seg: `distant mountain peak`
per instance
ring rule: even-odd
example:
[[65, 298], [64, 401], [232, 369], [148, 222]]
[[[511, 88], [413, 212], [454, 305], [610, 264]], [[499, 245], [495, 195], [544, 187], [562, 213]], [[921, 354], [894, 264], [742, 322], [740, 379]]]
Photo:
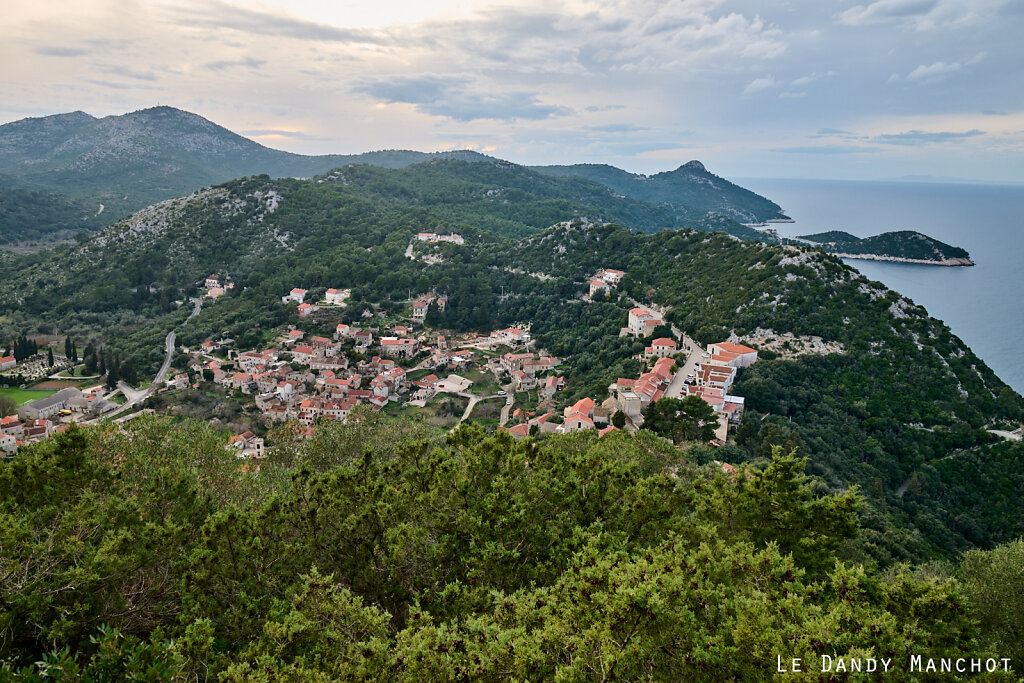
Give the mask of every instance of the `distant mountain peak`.
[[703, 172], [707, 171], [706, 167], [698, 160], [691, 160], [685, 164], [680, 167], [680, 169], [685, 169]]

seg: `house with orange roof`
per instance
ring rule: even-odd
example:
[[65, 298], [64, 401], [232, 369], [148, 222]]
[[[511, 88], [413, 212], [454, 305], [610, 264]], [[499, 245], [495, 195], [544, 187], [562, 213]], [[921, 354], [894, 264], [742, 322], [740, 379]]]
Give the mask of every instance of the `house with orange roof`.
[[493, 332], [490, 335], [491, 341], [509, 344], [516, 344], [525, 343], [529, 338], [529, 334], [518, 328], [514, 327], [510, 327], [499, 331]]
[[415, 339], [392, 337], [382, 337], [380, 343], [382, 355], [393, 358], [410, 358], [416, 355], [419, 351], [420, 343]]
[[429, 301], [422, 299], [415, 301], [411, 304], [412, 316], [415, 321], [420, 322], [424, 320], [429, 308]]
[[620, 431], [619, 428], [612, 425], [603, 428], [598, 431], [599, 437], [602, 437], [611, 432], [616, 431]]
[[757, 358], [757, 350], [744, 345], [727, 342], [721, 342], [712, 344], [707, 347], [707, 352], [712, 355], [721, 354], [735, 354], [735, 363], [730, 363], [739, 368], [743, 368], [748, 367], [756, 362]]
[[282, 303], [288, 303], [290, 300], [300, 304], [304, 303], [304, 298], [307, 292], [307, 290], [300, 288], [293, 288], [288, 295], [282, 298]]
[[595, 279], [590, 279], [589, 286], [589, 295], [592, 299], [598, 292], [602, 296], [607, 295], [610, 291], [610, 287], [609, 283], [602, 279]]
[[562, 425], [556, 430], [562, 433], [569, 433], [582, 430], [595, 428], [594, 421], [589, 417], [579, 412], [574, 412], [566, 417]]
[[662, 319], [649, 310], [641, 307], [635, 307], [629, 311], [628, 317], [627, 326], [631, 334], [636, 337], [647, 337], [652, 335], [655, 328], [663, 324]]
[[308, 317], [317, 311], [316, 307], [308, 303], [301, 303], [297, 308], [297, 312], [299, 317], [303, 318]]
[[265, 456], [264, 440], [254, 434], [250, 431], [246, 431], [241, 434], [230, 437], [228, 445], [229, 450], [235, 451], [236, 457], [243, 458], [261, 458]]
[[551, 399], [556, 392], [565, 389], [565, 380], [564, 376], [556, 376], [552, 375], [547, 377], [541, 392], [544, 398]]
[[597, 277], [614, 286], [619, 283], [624, 275], [624, 271], [606, 268], [598, 272]]
[[530, 429], [530, 425], [526, 423], [521, 423], [511, 427], [506, 430], [512, 437], [518, 440], [529, 436]]
[[17, 362], [16, 357], [12, 355], [0, 357], [0, 371], [11, 369], [17, 366]]
[[669, 356], [675, 355], [678, 350], [678, 344], [674, 339], [664, 337], [653, 340], [650, 347], [645, 348], [645, 355], [648, 357], [659, 357], [663, 358]]
[[341, 290], [333, 288], [326, 289], [325, 298], [326, 304], [333, 305], [342, 306], [345, 304], [345, 300], [350, 296], [352, 290]]
[[24, 427], [21, 421], [16, 416], [4, 416], [0, 422], [0, 433], [17, 437], [23, 436], [24, 431]]
[[585, 398], [581, 399], [571, 406], [565, 408], [564, 415], [567, 417], [575, 413], [580, 414], [588, 418], [592, 418], [594, 409], [597, 404], [594, 400], [586, 396]]

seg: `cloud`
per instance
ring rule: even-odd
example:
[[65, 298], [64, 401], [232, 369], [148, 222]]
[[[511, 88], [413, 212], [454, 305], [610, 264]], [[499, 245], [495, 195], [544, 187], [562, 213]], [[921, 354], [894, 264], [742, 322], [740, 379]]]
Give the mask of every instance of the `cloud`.
[[248, 137], [282, 137], [300, 140], [314, 141], [326, 139], [321, 137], [309, 135], [300, 131], [293, 131], [277, 129], [254, 129], [250, 130], [245, 130], [237, 131], [239, 134]]
[[958, 62], [948, 63], [943, 61], [939, 61], [927, 66], [921, 65], [916, 68], [906, 76], [906, 81], [910, 82], [929, 81], [933, 81], [938, 80], [947, 75], [963, 69], [962, 65]]
[[626, 109], [626, 105], [613, 104], [600, 106], [595, 105], [587, 106], [584, 111], [591, 112], [600, 112], [616, 110]]
[[79, 48], [60, 46], [42, 46], [33, 50], [38, 54], [46, 56], [65, 57], [75, 57], [90, 54], [90, 50], [83, 48]]
[[948, 27], [976, 25], [988, 21], [1005, 7], [1011, 0], [878, 0], [874, 2], [854, 6], [837, 15], [839, 23], [854, 27], [884, 24], [894, 24], [906, 29], [922, 31]]
[[817, 145], [813, 146], [798, 146], [778, 148], [771, 151], [777, 152], [795, 154], [822, 155], [834, 155], [875, 152], [879, 150], [870, 147], [849, 145]]
[[175, 10], [179, 17], [175, 22], [182, 26], [211, 28], [221, 30], [231, 30], [263, 36], [272, 36], [303, 40], [359, 44], [382, 44], [388, 42], [387, 37], [379, 32], [351, 29], [306, 20], [285, 14], [267, 12], [240, 7], [221, 0], [205, 0], [186, 9], [182, 8]]
[[810, 84], [820, 79], [820, 75], [815, 72], [806, 76], [800, 77], [795, 79], [790, 82], [790, 85], [794, 87], [798, 87]]
[[164, 90], [163, 87], [138, 83], [121, 83], [98, 79], [83, 79], [83, 82], [111, 89], [120, 90]]
[[743, 91], [744, 94], [751, 94], [765, 90], [775, 86], [775, 80], [773, 76], [769, 75], [770, 76], [755, 79], [746, 86]]
[[820, 128], [813, 137], [829, 137], [833, 136], [840, 137], [856, 137], [853, 132], [841, 129], [831, 128]]
[[116, 65], [102, 64], [97, 66], [98, 70], [102, 72], [127, 78], [152, 82], [157, 80], [157, 75], [150, 71], [137, 71], [122, 65]]
[[886, 81], [891, 84], [903, 80], [909, 83], [927, 84], [940, 82], [951, 74], [958, 72], [969, 66], [972, 66], [984, 60], [986, 56], [986, 52], [979, 52], [963, 63], [958, 61], [954, 62], [938, 61], [928, 65], [919, 65], [903, 78], [898, 74], [894, 74]]
[[982, 113], [987, 116], [1008, 116], [1008, 112], [996, 110], [984, 110]]
[[914, 130], [893, 134], [881, 134], [873, 137], [872, 140], [880, 143], [894, 145], [924, 145], [936, 143], [955, 142], [965, 139], [985, 135], [984, 131], [976, 129], [960, 132], [930, 132], [918, 130]]
[[218, 60], [205, 63], [203, 66], [207, 69], [214, 71], [221, 71], [236, 67], [246, 67], [254, 69], [258, 69], [267, 63], [266, 60], [248, 57], [240, 60]]
[[571, 109], [562, 106], [542, 104], [535, 93], [518, 91], [491, 93], [470, 89], [469, 79], [459, 77], [446, 79], [430, 76], [418, 77], [397, 77], [385, 80], [364, 82], [353, 89], [356, 93], [362, 93], [387, 103], [404, 103], [413, 105], [417, 111], [433, 116], [445, 117], [460, 121], [487, 119], [508, 121], [517, 119], [538, 120], [572, 113]]
[[840, 23], [850, 26], [859, 26], [905, 20], [911, 18], [924, 16], [933, 11], [938, 4], [938, 0], [878, 0], [867, 5], [857, 5], [846, 10], [839, 15]]
[[646, 131], [650, 128], [628, 123], [617, 123], [615, 124], [607, 124], [603, 125], [587, 126], [586, 130], [603, 133], [626, 133]]

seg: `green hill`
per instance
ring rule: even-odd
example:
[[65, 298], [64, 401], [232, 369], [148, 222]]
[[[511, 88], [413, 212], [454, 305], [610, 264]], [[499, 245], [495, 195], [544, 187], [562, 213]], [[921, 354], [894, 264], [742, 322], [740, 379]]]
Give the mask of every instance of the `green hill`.
[[[778, 648], [813, 663], [821, 653], [881, 651], [895, 657], [924, 652], [1010, 652], [1020, 644], [996, 628], [978, 597], [1016, 588], [1011, 579], [984, 578], [993, 556], [1012, 569], [1020, 564], [1013, 545], [981, 553], [1024, 534], [1022, 444], [998, 440], [984, 428], [1024, 419], [1024, 402], [942, 323], [915, 304], [818, 249], [771, 245], [685, 228], [640, 233], [603, 220], [678, 220], [671, 207], [618, 196], [590, 180], [546, 176], [512, 164], [438, 160], [397, 169], [350, 165], [309, 180], [246, 177], [149, 207], [83, 241], [30, 255], [0, 254], [0, 334], [45, 333], [99, 341], [155, 373], [170, 329], [186, 347], [227, 335], [242, 349], [268, 344], [287, 325], [326, 335], [337, 321], [362, 324], [370, 310], [400, 316], [410, 295], [435, 290], [449, 301], [427, 318], [438, 330], [484, 331], [527, 322], [537, 345], [564, 359], [557, 408], [587, 395], [601, 400], [616, 377], [636, 377], [647, 340], [618, 336], [635, 299], [667, 306], [666, 320], [702, 345], [735, 337], [762, 348], [731, 390], [747, 404], [733, 442], [721, 447], [688, 441], [680, 447], [649, 432], [544, 436], [520, 442], [470, 426], [451, 433], [370, 410], [345, 425], [323, 425], [307, 440], [284, 428], [268, 432], [270, 457], [242, 463], [224, 447], [228, 436], [204, 421], [143, 417], [120, 428], [71, 428], [0, 463], [0, 526], [2, 678], [37, 680], [58, 670], [97, 680], [361, 680], [552, 679], [618, 678], [680, 680], [755, 680], [772, 676]], [[351, 305], [328, 320], [302, 319], [280, 297], [292, 288], [351, 287]], [[211, 273], [230, 275], [235, 288], [183, 325], [192, 305], [177, 306]], [[767, 348], [769, 338], [817, 335], [840, 351], [790, 357]], [[600, 267], [626, 271], [614, 297], [584, 302], [588, 279]], [[464, 245], [411, 243], [416, 232], [454, 230], [467, 238]], [[225, 394], [207, 417], [229, 413], [237, 398]], [[941, 578], [966, 566], [975, 569], [960, 582]], [[726, 477], [722, 461], [746, 470]]]
[[692, 161], [672, 171], [664, 172], [648, 176], [630, 173], [609, 165], [583, 164], [563, 166], [549, 166], [533, 167], [540, 172], [551, 175], [581, 177], [599, 182], [624, 195], [649, 202], [688, 206], [722, 215], [742, 223], [757, 223], [769, 220], [789, 220], [780, 207], [767, 199], [711, 173], [698, 161]]
[[875, 256], [897, 260], [907, 260], [919, 262], [951, 263], [957, 265], [973, 265], [966, 250], [939, 241], [916, 231], [902, 231], [888, 232], [866, 238], [859, 238], [843, 231], [832, 231], [800, 237], [801, 239], [817, 243], [826, 251], [853, 256]]
[[[24, 119], [0, 126], [0, 174], [6, 187], [50, 193], [37, 196], [39, 220], [21, 219], [11, 227], [10, 241], [66, 236], [67, 219], [55, 221], [50, 217], [65, 212], [68, 205], [90, 207], [93, 214], [102, 203], [104, 211], [81, 228], [104, 226], [148, 205], [238, 177], [265, 174], [278, 178], [315, 176], [344, 165], [363, 164], [394, 169], [441, 159], [509, 166], [506, 162], [467, 150], [431, 153], [402, 150], [385, 150], [353, 155], [306, 156], [270, 149], [189, 112], [163, 106], [99, 119], [82, 112]], [[770, 202], [691, 165], [670, 173], [651, 177], [651, 185], [665, 190], [641, 193], [614, 190], [598, 176], [562, 172], [556, 167], [537, 169], [548, 176], [562, 176], [561, 182], [553, 181], [550, 187], [569, 193], [557, 198], [573, 202], [582, 197], [591, 202], [601, 193], [600, 205], [614, 203], [616, 193], [634, 200], [627, 214], [636, 216], [636, 228], [647, 229], [687, 226], [719, 228], [745, 238], [755, 238], [757, 233], [739, 225], [752, 210], [759, 215], [773, 215]], [[490, 171], [483, 166], [478, 171], [485, 177]]]

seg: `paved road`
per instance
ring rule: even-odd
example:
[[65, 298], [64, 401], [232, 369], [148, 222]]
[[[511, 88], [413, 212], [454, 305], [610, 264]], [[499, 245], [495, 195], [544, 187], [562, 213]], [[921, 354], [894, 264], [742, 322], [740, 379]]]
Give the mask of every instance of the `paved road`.
[[[136, 406], [154, 393], [162, 383], [169, 369], [174, 354], [176, 333], [172, 330], [165, 339], [166, 357], [159, 371], [150, 387], [144, 390], [136, 391], [127, 385], [122, 386], [123, 383], [119, 383], [119, 387], [128, 399], [125, 404], [112, 411], [90, 420], [83, 420], [83, 425], [114, 417]], [[129, 391], [124, 391], [126, 386]]]
[[192, 298], [191, 300], [194, 304], [194, 309], [192, 313], [187, 317], [186, 321], [194, 317], [199, 314], [201, 310], [202, 302], [200, 298]]
[[151, 393], [157, 386], [163, 382], [170, 366], [172, 360], [175, 347], [176, 333], [172, 330], [165, 339], [166, 353], [165, 360], [151, 386], [147, 391]]
[[695, 374], [695, 367], [697, 363], [701, 362], [703, 351], [699, 345], [672, 325], [673, 334], [679, 339], [683, 350], [689, 350], [686, 361], [675, 374], [672, 381], [666, 390], [665, 397], [680, 398], [685, 394], [685, 380], [688, 374]]

